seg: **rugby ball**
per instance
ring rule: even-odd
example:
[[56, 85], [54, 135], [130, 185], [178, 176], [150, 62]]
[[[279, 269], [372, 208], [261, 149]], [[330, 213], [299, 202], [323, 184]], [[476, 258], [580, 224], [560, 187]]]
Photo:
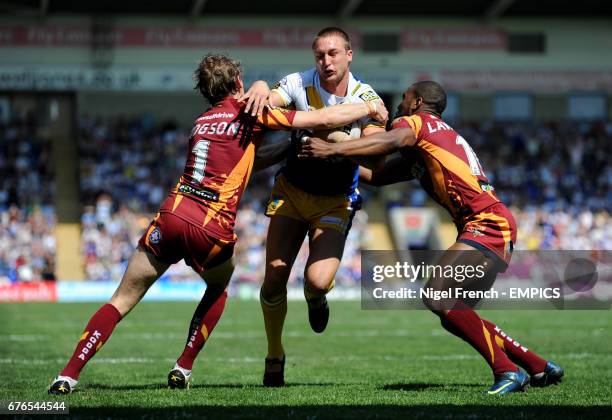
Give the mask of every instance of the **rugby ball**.
[[351, 140], [351, 135], [340, 129], [333, 129], [331, 130], [319, 130], [314, 132], [314, 136], [324, 139], [331, 143], [337, 143], [346, 141]]

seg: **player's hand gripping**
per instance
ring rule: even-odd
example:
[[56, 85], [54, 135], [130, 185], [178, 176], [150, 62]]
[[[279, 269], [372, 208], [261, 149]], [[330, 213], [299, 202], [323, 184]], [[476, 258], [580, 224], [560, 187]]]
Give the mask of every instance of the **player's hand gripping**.
[[388, 117], [389, 113], [385, 106], [383, 101], [379, 99], [377, 100], [366, 102], [369, 110], [369, 116], [377, 121], [381, 123], [386, 124]]
[[333, 156], [335, 152], [336, 143], [330, 143], [322, 139], [314, 137], [303, 136], [301, 140], [300, 149], [298, 153], [298, 158], [325, 158]]
[[256, 81], [251, 86], [248, 91], [241, 96], [238, 100], [241, 101], [247, 101], [244, 110], [245, 114], [251, 112], [251, 115], [254, 116], [262, 113], [265, 107], [268, 103], [269, 93], [270, 95], [270, 89], [265, 81]]

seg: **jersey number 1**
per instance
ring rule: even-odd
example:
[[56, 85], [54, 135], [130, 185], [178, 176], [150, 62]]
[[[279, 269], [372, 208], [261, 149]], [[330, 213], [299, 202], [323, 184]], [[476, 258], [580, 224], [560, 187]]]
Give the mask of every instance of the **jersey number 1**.
[[471, 147], [467, 142], [462, 136], [458, 135], [456, 139], [456, 144], [461, 145], [463, 148], [466, 154], [470, 168], [472, 174], [476, 176], [482, 175], [484, 171], [483, 171], [479, 161], [476, 155]]
[[197, 142], [192, 151], [195, 155], [194, 166], [192, 177], [195, 181], [200, 182], [204, 179], [204, 171], [206, 166], [210, 141], [208, 140], [201, 140]]

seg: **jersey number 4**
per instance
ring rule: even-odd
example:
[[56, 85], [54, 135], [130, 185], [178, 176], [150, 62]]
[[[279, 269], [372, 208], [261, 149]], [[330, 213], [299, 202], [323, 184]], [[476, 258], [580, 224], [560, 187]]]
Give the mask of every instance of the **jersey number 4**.
[[456, 144], [461, 145], [463, 148], [466, 154], [470, 168], [472, 174], [476, 176], [482, 175], [484, 172], [478, 158], [471, 147], [467, 142], [462, 136], [458, 135], [456, 139]]

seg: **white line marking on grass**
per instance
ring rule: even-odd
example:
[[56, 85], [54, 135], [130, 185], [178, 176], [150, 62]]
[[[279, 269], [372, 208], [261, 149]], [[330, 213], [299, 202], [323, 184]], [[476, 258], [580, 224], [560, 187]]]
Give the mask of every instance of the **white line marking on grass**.
[[[170, 340], [175, 339], [184, 341], [187, 335], [183, 333], [161, 332], [124, 332], [118, 331], [115, 336], [128, 340]], [[329, 337], [399, 337], [416, 336], [415, 332], [408, 330], [394, 330], [388, 331], [364, 330], [355, 332], [339, 331], [329, 334]], [[249, 339], [264, 338], [266, 334], [262, 331], [228, 332], [223, 331], [216, 331], [210, 336], [216, 339]], [[11, 334], [7, 335], [0, 335], [0, 341], [23, 342], [46, 341], [57, 338], [48, 335], [40, 334], [35, 335], [19, 334]], [[310, 332], [289, 331], [284, 334], [287, 337], [298, 338], [311, 337], [314, 335]]]
[[[177, 360], [173, 358], [152, 358], [134, 357], [114, 358], [100, 357], [92, 359], [92, 363], [99, 364], [144, 364], [167, 363], [171, 365]], [[350, 355], [346, 356], [320, 356], [316, 358], [317, 361], [348, 362], [381, 360], [390, 361], [405, 361], [409, 356], [370, 355], [366, 356]], [[43, 359], [0, 358], [0, 365], [36, 365], [55, 364], [62, 365], [66, 362], [67, 358]], [[472, 360], [480, 359], [480, 356], [476, 354], [454, 354], [450, 355], [423, 355], [415, 357], [411, 357], [412, 360], [435, 361]], [[257, 364], [262, 362], [262, 357], [246, 357], [202, 357], [202, 360], [213, 363], [253, 363]], [[594, 353], [576, 353], [554, 354], [559, 360], [578, 359], [582, 360], [587, 359], [593, 359], [610, 358], [612, 355], [608, 354], [595, 354]], [[297, 362], [311, 361], [315, 358], [308, 358], [293, 356], [290, 361]]]
[[0, 341], [24, 342], [45, 341], [50, 338], [46, 335], [41, 334], [35, 335], [8, 334], [10, 335], [0, 335]]

